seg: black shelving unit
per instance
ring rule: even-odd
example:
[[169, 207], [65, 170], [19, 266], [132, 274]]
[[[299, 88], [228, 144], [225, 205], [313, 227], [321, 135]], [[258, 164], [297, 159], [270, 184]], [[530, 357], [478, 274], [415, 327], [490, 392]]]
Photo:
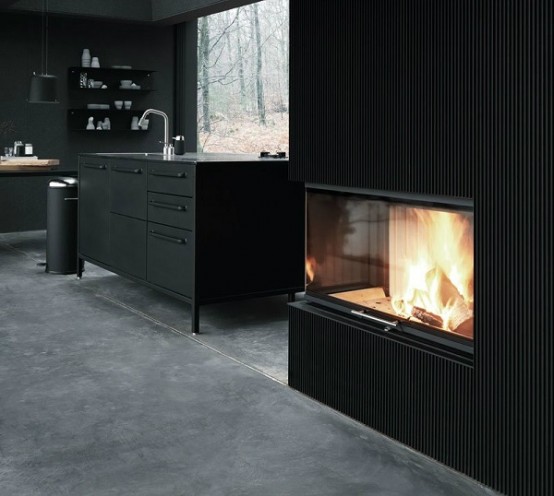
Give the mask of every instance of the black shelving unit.
[[[104, 134], [113, 131], [146, 132], [143, 130], [131, 130], [131, 120], [135, 116], [140, 117], [144, 111], [139, 109], [121, 110], [115, 109], [114, 100], [131, 100], [136, 104], [136, 98], [141, 98], [146, 94], [155, 91], [152, 84], [152, 74], [156, 71], [137, 69], [102, 68], [69, 67], [68, 72], [68, 86], [70, 93], [70, 99], [73, 108], [69, 108], [67, 112], [68, 128], [73, 131], [86, 131], [92, 133], [92, 130], [85, 130], [90, 116], [94, 117], [94, 122], [103, 121], [107, 116], [110, 120], [111, 126], [110, 131], [103, 130]], [[84, 88], [80, 86], [80, 77], [82, 73], [87, 73], [87, 79], [92, 79], [103, 82], [108, 88]], [[142, 88], [140, 89], [125, 89], [120, 87], [120, 80], [131, 80]], [[87, 103], [100, 103], [109, 104], [110, 108], [105, 110], [85, 108]]]

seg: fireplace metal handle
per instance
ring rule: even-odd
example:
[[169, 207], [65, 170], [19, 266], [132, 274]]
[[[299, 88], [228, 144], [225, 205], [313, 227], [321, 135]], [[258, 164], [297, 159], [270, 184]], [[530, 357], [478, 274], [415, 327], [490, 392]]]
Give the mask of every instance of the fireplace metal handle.
[[390, 326], [395, 328], [399, 325], [399, 321], [390, 321], [368, 314], [363, 311], [351, 310], [351, 313], [358, 316], [386, 325], [387, 326], [386, 331], [390, 330]]

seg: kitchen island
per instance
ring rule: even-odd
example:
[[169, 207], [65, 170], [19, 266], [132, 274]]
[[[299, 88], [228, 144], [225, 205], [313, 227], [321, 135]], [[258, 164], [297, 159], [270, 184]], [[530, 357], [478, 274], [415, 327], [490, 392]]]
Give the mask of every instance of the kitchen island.
[[199, 332], [199, 309], [200, 305], [241, 298], [286, 294], [293, 300], [295, 292], [304, 291], [304, 184], [288, 181], [288, 159], [259, 158], [254, 155], [232, 154], [186, 154], [168, 159], [160, 154], [108, 154], [80, 154], [79, 159], [79, 278], [86, 261], [171, 295], [191, 305], [191, 328], [193, 333]]

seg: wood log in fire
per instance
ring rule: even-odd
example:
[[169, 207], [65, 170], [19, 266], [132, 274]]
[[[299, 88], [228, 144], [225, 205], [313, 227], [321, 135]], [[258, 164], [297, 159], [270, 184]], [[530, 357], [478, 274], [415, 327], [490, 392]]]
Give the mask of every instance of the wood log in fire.
[[443, 319], [439, 316], [422, 308], [414, 306], [411, 311], [411, 314], [422, 322], [426, 324], [441, 328], [443, 327]]
[[[448, 322], [446, 322], [447, 328], [455, 332], [462, 334], [473, 331], [468, 331], [469, 324], [464, 324], [473, 318], [473, 314], [468, 304], [451, 281], [441, 269], [436, 268], [431, 270], [427, 274], [427, 280], [429, 287], [434, 279], [438, 277], [438, 292], [440, 303], [443, 307], [451, 307]], [[461, 332], [457, 331], [461, 328]], [[471, 322], [471, 329], [473, 328]]]

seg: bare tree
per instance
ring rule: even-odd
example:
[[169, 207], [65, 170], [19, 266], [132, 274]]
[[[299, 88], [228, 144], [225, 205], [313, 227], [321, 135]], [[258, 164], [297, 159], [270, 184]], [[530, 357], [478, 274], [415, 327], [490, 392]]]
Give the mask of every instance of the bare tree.
[[211, 133], [210, 104], [209, 77], [210, 46], [209, 17], [206, 16], [200, 19], [199, 59], [200, 75], [200, 83], [202, 95], [202, 130], [207, 133]]
[[252, 7], [254, 27], [256, 44], [256, 70], [255, 74], [256, 80], [257, 106], [259, 123], [264, 126], [267, 124], [266, 119], [264, 88], [262, 76], [262, 45], [258, 9], [258, 5], [256, 2]]

